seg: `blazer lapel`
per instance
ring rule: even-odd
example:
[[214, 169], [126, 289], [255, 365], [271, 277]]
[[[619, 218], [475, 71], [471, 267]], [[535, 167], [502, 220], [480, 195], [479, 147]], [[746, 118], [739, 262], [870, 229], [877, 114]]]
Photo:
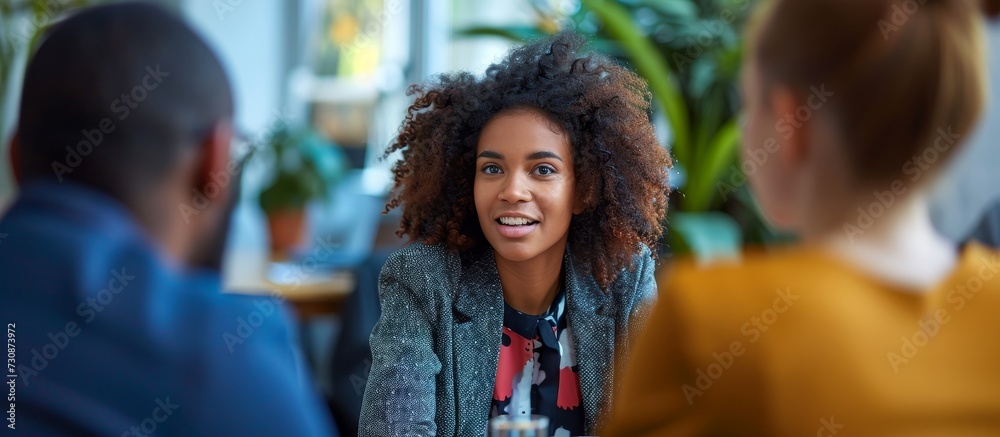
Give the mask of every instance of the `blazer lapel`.
[[502, 290], [492, 250], [487, 249], [485, 254], [472, 263], [463, 273], [457, 288], [454, 303], [454, 331], [455, 375], [457, 414], [457, 435], [483, 435], [486, 431], [496, 372], [498, 363], [503, 321], [503, 309]]
[[597, 430], [599, 416], [609, 407], [606, 403], [612, 389], [609, 384], [613, 379], [615, 343], [614, 309], [610, 296], [603, 293], [593, 277], [579, 271], [568, 251], [564, 263], [569, 323], [572, 330], [578, 367], [581, 392], [588, 432], [593, 432]]

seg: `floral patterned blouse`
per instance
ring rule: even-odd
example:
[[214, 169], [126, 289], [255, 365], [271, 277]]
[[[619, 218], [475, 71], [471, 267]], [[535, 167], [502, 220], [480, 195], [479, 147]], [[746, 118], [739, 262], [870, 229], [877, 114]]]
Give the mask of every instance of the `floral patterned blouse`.
[[540, 316], [528, 315], [520, 312], [505, 304], [502, 338], [490, 417], [506, 414], [540, 414], [548, 417], [550, 421], [550, 435], [557, 437], [584, 435], [585, 419], [582, 405], [573, 337], [566, 316], [566, 301], [565, 292], [561, 290], [546, 313]]

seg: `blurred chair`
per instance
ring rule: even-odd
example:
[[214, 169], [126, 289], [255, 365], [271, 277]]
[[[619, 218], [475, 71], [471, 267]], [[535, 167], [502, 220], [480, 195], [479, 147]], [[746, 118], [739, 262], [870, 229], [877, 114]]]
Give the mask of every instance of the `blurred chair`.
[[333, 413], [342, 434], [347, 435], [357, 435], [362, 401], [372, 360], [369, 342], [370, 334], [381, 314], [378, 285], [378, 279], [383, 265], [392, 252], [403, 246], [403, 240], [393, 235], [399, 224], [398, 210], [382, 217], [376, 221], [379, 225], [375, 237], [374, 249], [368, 259], [355, 269], [356, 279], [356, 289], [344, 302], [341, 313], [341, 327], [332, 352], [331, 365], [332, 398], [330, 402]]
[[1000, 248], [1000, 198], [988, 208], [980, 221], [966, 239], [967, 241], [974, 240], [991, 247]]

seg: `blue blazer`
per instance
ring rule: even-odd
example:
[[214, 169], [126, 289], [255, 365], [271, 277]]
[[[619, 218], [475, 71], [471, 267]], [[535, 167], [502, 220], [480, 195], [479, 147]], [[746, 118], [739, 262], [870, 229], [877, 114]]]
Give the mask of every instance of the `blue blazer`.
[[0, 220], [0, 321], [8, 330], [8, 350], [13, 350], [3, 388], [5, 394], [13, 389], [14, 416], [13, 435], [48, 436], [66, 435], [301, 436], [329, 436], [335, 432], [318, 395], [297, 357], [292, 324], [279, 299], [273, 297], [243, 298], [222, 293], [219, 272], [183, 269], [165, 258], [122, 205], [110, 197], [85, 186], [68, 181], [25, 185], [11, 208]]
[[[393, 254], [383, 268], [379, 283], [382, 314], [370, 337], [373, 360], [367, 383], [360, 421], [359, 436], [402, 436], [406, 435], [483, 436], [486, 431], [500, 348], [504, 308], [501, 286], [492, 249], [468, 260], [442, 247], [414, 243]], [[601, 413], [608, 410], [616, 379], [616, 363], [629, 355], [629, 339], [633, 338], [648, 314], [655, 297], [654, 262], [649, 256], [649, 250], [645, 246], [636, 259], [637, 268], [632, 272], [626, 270], [609, 288], [609, 293], [602, 292], [594, 278], [582, 272], [568, 249], [563, 262], [569, 321], [575, 333], [575, 346], [587, 431], [592, 434], [597, 428]]]

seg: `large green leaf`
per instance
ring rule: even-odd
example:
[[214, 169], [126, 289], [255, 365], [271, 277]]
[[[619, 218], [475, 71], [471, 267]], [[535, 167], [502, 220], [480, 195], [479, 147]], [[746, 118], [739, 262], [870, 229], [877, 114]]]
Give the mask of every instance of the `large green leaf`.
[[723, 177], [726, 167], [731, 164], [738, 152], [740, 135], [738, 123], [736, 118], [732, 118], [720, 128], [712, 140], [705, 148], [702, 160], [696, 169], [689, 169], [689, 180], [685, 192], [685, 211], [704, 211], [710, 208], [715, 197], [715, 183]]
[[698, 11], [695, 5], [689, 0], [642, 0], [638, 4], [650, 8], [658, 12], [662, 15], [672, 18], [684, 20], [689, 20], [697, 16]]
[[731, 217], [725, 214], [717, 212], [695, 213], [675, 212], [670, 215], [669, 229], [673, 236], [674, 245], [679, 239], [683, 242], [682, 246], [691, 251], [700, 262], [706, 262], [718, 259], [731, 259], [739, 256], [742, 243], [742, 234], [739, 224]]
[[522, 42], [541, 37], [547, 35], [536, 26], [474, 26], [458, 30], [455, 33], [460, 36], [478, 37], [487, 36], [494, 36], [503, 38], [515, 42]]

